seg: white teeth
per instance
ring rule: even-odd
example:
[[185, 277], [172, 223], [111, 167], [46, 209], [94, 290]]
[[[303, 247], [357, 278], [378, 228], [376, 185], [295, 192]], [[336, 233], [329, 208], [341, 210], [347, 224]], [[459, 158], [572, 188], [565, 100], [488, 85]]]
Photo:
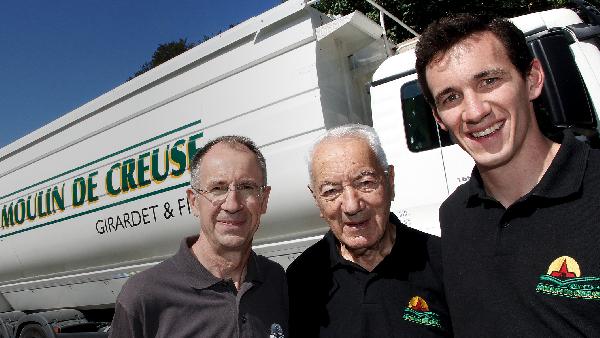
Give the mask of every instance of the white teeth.
[[477, 138], [486, 136], [496, 131], [502, 127], [503, 123], [504, 122], [499, 122], [482, 131], [472, 133], [473, 136]]

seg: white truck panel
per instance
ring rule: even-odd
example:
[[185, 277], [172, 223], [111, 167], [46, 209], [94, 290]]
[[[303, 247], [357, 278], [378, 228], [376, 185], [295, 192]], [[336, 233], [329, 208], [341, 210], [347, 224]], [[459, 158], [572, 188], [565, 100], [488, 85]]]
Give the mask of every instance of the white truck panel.
[[[184, 236], [198, 233], [199, 225], [190, 213], [184, 196], [190, 175], [185, 169], [189, 161], [188, 144], [192, 144], [191, 150], [220, 135], [237, 134], [250, 137], [260, 146], [267, 160], [269, 185], [273, 186], [268, 210], [253, 242], [261, 253], [275, 257], [285, 264], [327, 230], [306, 187], [309, 180], [304, 156], [311, 142], [325, 130], [327, 123], [361, 122], [368, 115], [356, 108], [364, 104], [364, 87], [356, 85], [348, 61], [351, 53], [378, 40], [373, 23], [356, 13], [317, 39], [316, 27], [331, 21], [300, 1], [288, 1], [275, 9], [250, 20], [96, 99], [58, 120], [0, 150], [0, 204], [4, 210], [0, 232], [0, 252], [7, 261], [0, 266], [0, 292], [15, 310], [33, 310], [111, 304], [127, 277], [160, 261], [174, 252]], [[98, 200], [76, 205], [83, 188], [80, 178]], [[167, 167], [172, 174], [161, 178]]]

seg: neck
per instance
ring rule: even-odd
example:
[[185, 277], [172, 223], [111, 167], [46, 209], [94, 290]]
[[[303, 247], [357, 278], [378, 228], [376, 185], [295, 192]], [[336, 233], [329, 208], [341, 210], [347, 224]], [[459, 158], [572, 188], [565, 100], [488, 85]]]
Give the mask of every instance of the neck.
[[201, 235], [197, 241], [192, 245], [191, 249], [194, 255], [203, 266], [213, 275], [218, 278], [233, 280], [236, 287], [239, 291], [246, 273], [246, 269], [251, 250], [250, 246], [246, 249], [241, 251], [237, 250], [219, 250], [214, 248], [208, 241], [204, 240], [205, 236]]
[[514, 156], [509, 163], [496, 168], [489, 169], [478, 167], [483, 181], [486, 192], [507, 208], [520, 198], [530, 192], [540, 181], [552, 162], [561, 145], [547, 139], [540, 132], [538, 138], [521, 146], [522, 151]]
[[370, 272], [390, 253], [394, 245], [396, 237], [396, 227], [393, 223], [389, 223], [381, 239], [374, 245], [368, 248], [354, 249], [346, 247], [343, 243], [340, 243], [340, 254], [346, 259], [359, 265]]

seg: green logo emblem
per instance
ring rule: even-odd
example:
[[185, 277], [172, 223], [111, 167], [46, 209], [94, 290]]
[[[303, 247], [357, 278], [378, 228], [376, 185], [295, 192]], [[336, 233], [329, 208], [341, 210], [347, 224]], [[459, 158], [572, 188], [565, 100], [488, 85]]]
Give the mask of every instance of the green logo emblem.
[[600, 277], [581, 277], [581, 272], [578, 263], [572, 258], [568, 256], [562, 256], [553, 261], [548, 270], [547, 274], [541, 275], [538, 283], [536, 287], [536, 292], [556, 296], [577, 299], [600, 300]]
[[429, 311], [429, 307], [425, 300], [418, 296], [412, 297], [404, 311], [403, 319], [417, 324], [429, 326], [431, 327], [442, 328], [440, 321], [439, 315], [437, 313]]

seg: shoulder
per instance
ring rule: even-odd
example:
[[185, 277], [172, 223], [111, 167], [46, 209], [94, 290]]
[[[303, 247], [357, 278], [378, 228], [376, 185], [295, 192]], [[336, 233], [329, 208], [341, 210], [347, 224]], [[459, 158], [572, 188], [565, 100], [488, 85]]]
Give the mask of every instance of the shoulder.
[[309, 270], [313, 271], [320, 268], [326, 268], [329, 264], [330, 260], [329, 258], [330, 248], [326, 238], [322, 238], [316, 243], [309, 247], [292, 262], [288, 268], [287, 271], [288, 278], [297, 274], [304, 274]]
[[146, 300], [161, 293], [156, 291], [164, 287], [164, 276], [172, 276], [175, 272], [175, 268], [171, 258], [170, 258], [148, 269], [134, 275], [127, 280], [123, 286], [117, 300], [123, 307], [128, 308], [133, 307], [142, 303]]
[[401, 225], [402, 228], [397, 232], [398, 243], [402, 248], [402, 255], [410, 255], [411, 258], [410, 263], [419, 266], [428, 265], [433, 261], [435, 266], [439, 264], [441, 259], [441, 241], [440, 237], [426, 233], [416, 229]]
[[280, 278], [284, 278], [285, 274], [283, 267], [279, 264], [261, 255], [255, 254], [255, 258], [257, 266], [258, 266], [264, 275], [267, 279]]
[[446, 199], [441, 205], [440, 212], [448, 210], [456, 209], [460, 206], [464, 205], [469, 193], [469, 185], [474, 178], [471, 178], [470, 180], [462, 184], [455, 189]]
[[600, 149], [596, 149], [590, 148], [588, 158], [588, 169], [591, 169], [592, 172], [598, 172], [598, 169], [600, 169]]

